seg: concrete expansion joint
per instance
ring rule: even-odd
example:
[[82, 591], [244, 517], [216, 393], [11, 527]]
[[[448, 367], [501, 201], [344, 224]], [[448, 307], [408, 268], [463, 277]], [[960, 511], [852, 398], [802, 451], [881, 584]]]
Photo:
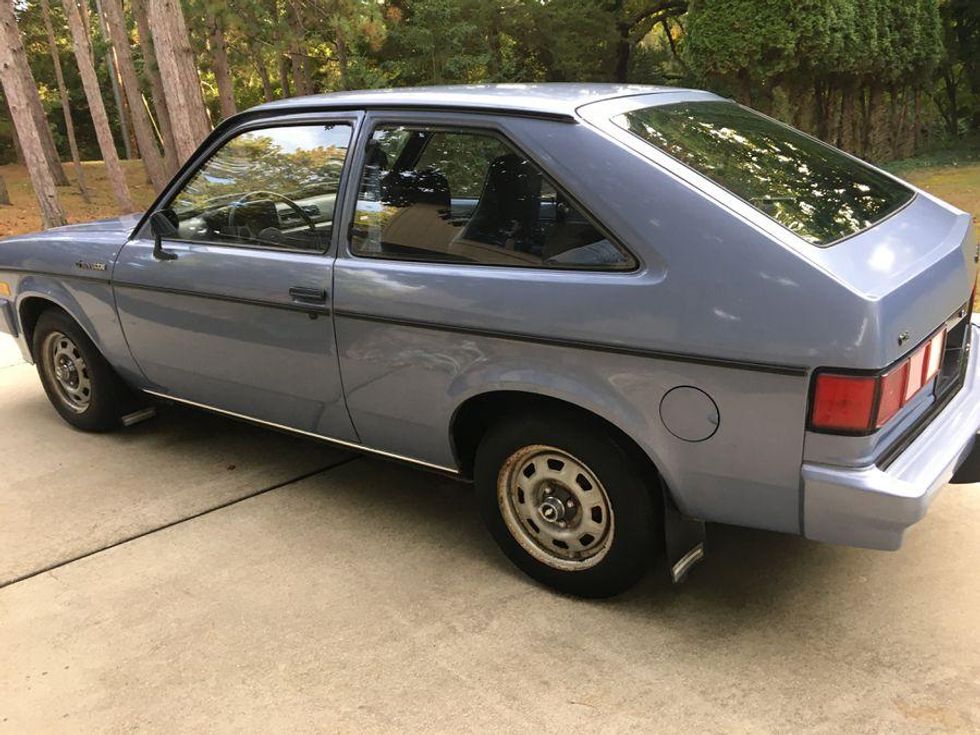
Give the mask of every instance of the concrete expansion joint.
[[58, 581], [55, 570], [103, 552], [215, 512], [310, 478], [340, 467], [361, 458], [361, 455], [353, 455], [327, 465], [234, 499], [133, 535], [98, 548], [26, 573], [15, 578], [0, 583], [0, 590], [35, 577], [46, 574]]

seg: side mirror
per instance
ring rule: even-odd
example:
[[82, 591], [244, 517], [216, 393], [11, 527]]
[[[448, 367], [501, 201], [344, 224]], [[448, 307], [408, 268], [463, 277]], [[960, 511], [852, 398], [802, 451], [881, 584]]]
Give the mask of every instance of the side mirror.
[[173, 260], [177, 258], [177, 254], [163, 249], [162, 244], [162, 239], [165, 238], [171, 239], [177, 237], [179, 233], [178, 228], [174, 221], [173, 213], [168, 210], [158, 210], [152, 214], [149, 221], [151, 230], [154, 237], [154, 247], [153, 254], [156, 259], [161, 260]]

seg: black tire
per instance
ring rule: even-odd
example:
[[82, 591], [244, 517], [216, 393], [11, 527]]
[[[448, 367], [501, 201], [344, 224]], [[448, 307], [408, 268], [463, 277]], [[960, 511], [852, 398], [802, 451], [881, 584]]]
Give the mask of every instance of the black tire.
[[[53, 308], [43, 312], [36, 323], [32, 341], [33, 356], [43, 388], [53, 406], [65, 421], [76, 428], [90, 432], [106, 432], [119, 427], [121, 418], [132, 401], [132, 394], [79, 325], [63, 311]], [[72, 389], [80, 400], [76, 401], [56, 376], [57, 369], [50, 353], [54, 349], [59, 350], [62, 357], [74, 366], [82, 366], [71, 373], [84, 383], [80, 391], [77, 385]], [[59, 341], [58, 334], [66, 338]]]
[[[586, 421], [571, 413], [556, 412], [550, 415], [513, 417], [490, 428], [477, 449], [474, 474], [481, 513], [492, 536], [511, 561], [532, 578], [563, 593], [588, 598], [612, 597], [629, 589], [645, 574], [657, 556], [658, 512], [654, 499], [659, 491], [652, 466], [638, 458], [598, 422]], [[586, 560], [547, 558], [552, 554], [592, 553], [567, 547], [557, 552], [546, 542], [557, 543], [548, 533], [536, 499], [529, 499], [525, 493], [550, 501], [566, 484], [541, 478], [536, 486], [524, 487], [529, 463], [538, 466], [543, 458], [546, 472], [557, 467], [562, 458], [551, 453], [552, 448], [560, 451], [574, 463], [569, 469], [574, 474], [580, 465], [601, 483], [585, 492], [569, 492], [563, 497], [582, 513], [591, 502], [589, 492], [602, 491], [609, 508], [607, 542], [601, 545], [589, 533], [581, 537], [602, 548]], [[568, 528], [555, 529], [553, 523], [548, 526], [556, 533], [577, 533], [573, 526], [583, 523], [583, 515], [563, 519]], [[592, 484], [577, 475], [577, 483], [583, 487]]]

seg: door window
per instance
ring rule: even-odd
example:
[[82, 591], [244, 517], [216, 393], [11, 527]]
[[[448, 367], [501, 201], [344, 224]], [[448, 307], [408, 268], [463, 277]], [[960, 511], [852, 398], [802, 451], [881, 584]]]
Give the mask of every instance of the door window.
[[192, 177], [171, 201], [170, 212], [178, 227], [179, 239], [223, 244], [323, 251], [329, 246], [340, 179], [351, 138], [351, 126], [345, 123], [273, 127], [241, 133], [224, 144]]
[[539, 167], [495, 134], [464, 129], [453, 130], [395, 127], [376, 128], [368, 145], [352, 234], [352, 250], [355, 255], [421, 261], [532, 267], [628, 270], [636, 266], [633, 258], [604, 234], [555, 186]]

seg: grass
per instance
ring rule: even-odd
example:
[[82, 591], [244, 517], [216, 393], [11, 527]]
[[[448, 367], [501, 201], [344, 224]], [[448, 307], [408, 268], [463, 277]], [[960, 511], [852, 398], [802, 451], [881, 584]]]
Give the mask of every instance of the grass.
[[980, 210], [980, 161], [975, 162], [932, 167], [908, 168], [895, 171], [896, 175], [903, 177], [915, 185], [973, 215], [976, 224]]
[[[115, 204], [105, 167], [101, 161], [87, 161], [82, 163], [84, 177], [91, 196], [89, 204], [83, 201], [75, 184], [76, 180], [74, 166], [70, 163], [64, 164], [65, 171], [72, 185], [58, 188], [58, 194], [70, 223], [75, 223], [116, 216], [120, 214]], [[37, 203], [26, 168], [22, 165], [2, 165], [0, 171], [10, 194], [12, 206], [0, 206], [0, 236], [32, 232], [41, 229], [41, 222]], [[137, 209], [145, 209], [155, 199], [153, 190], [147, 181], [144, 169], [140, 161], [122, 161], [123, 170]]]

